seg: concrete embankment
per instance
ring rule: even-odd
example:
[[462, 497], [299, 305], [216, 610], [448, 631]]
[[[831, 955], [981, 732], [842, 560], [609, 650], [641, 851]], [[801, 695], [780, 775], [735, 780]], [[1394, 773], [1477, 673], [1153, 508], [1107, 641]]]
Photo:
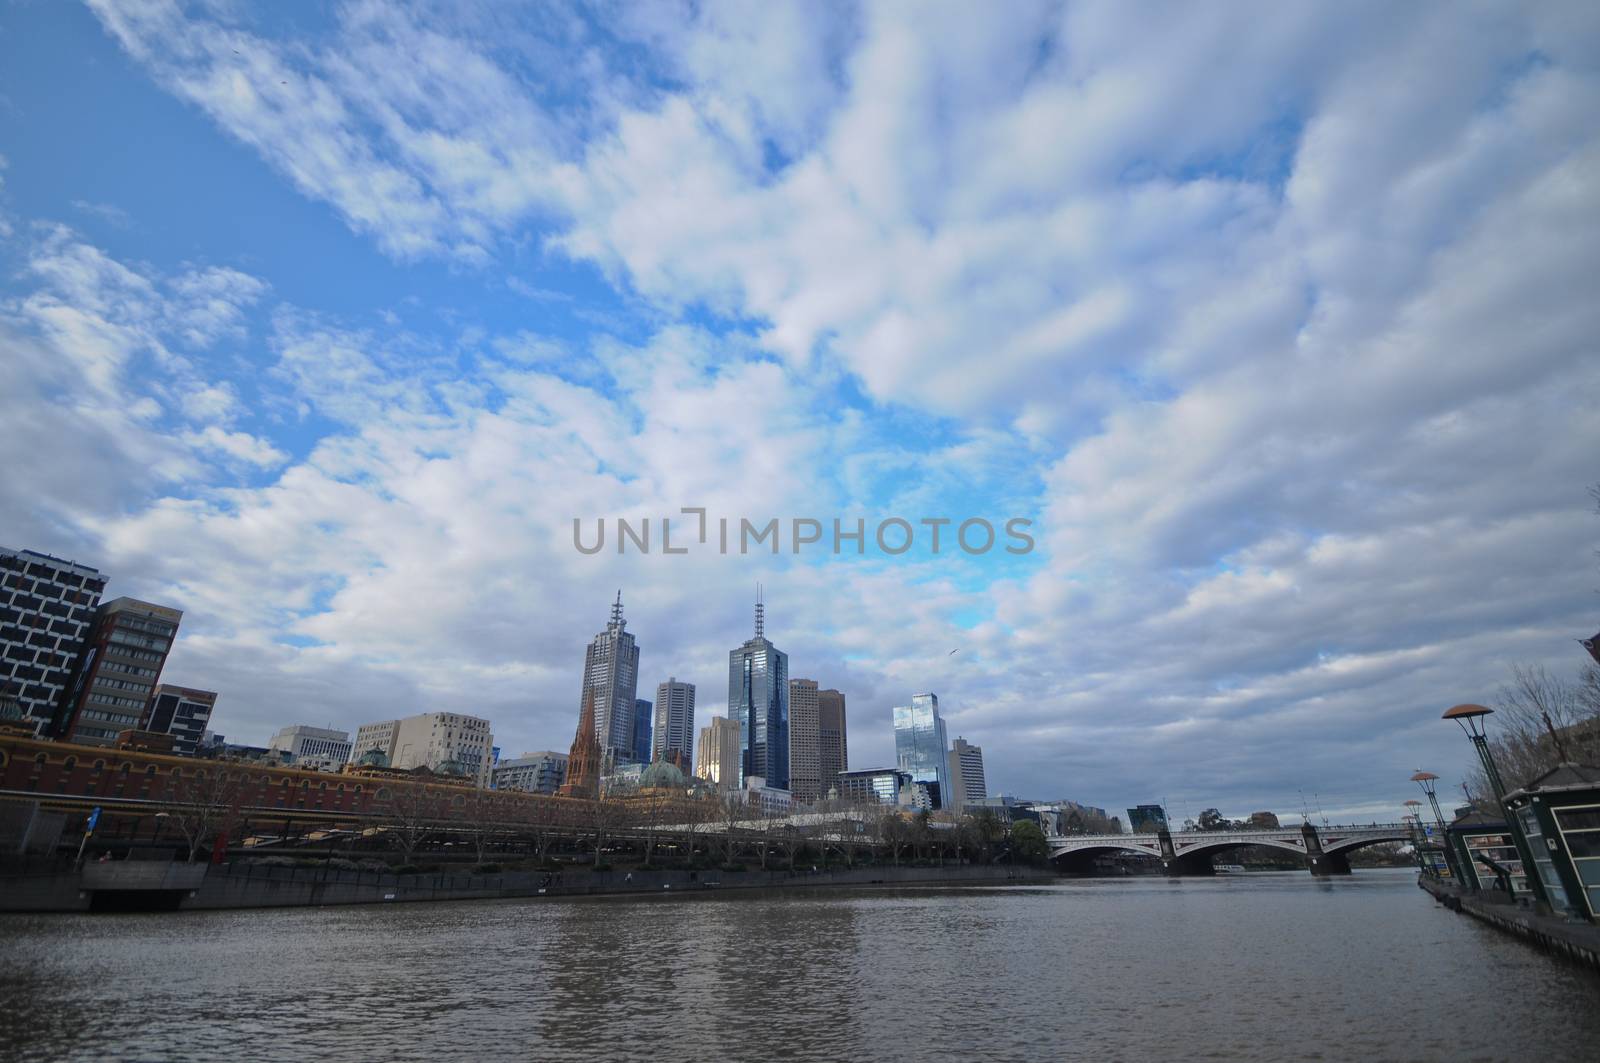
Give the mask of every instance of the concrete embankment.
[[1493, 903], [1481, 895], [1419, 875], [1419, 885], [1445, 907], [1480, 920], [1508, 933], [1514, 934], [1542, 948], [1600, 972], [1600, 928], [1587, 923], [1574, 923], [1555, 916], [1540, 915], [1532, 910], [1507, 903]]
[[1051, 870], [996, 866], [878, 867], [817, 871], [595, 871], [575, 869], [558, 872], [516, 871], [488, 874], [435, 873], [399, 874], [320, 868], [284, 867], [244, 863], [213, 866], [126, 861], [85, 865], [82, 870], [23, 875], [0, 875], [0, 911], [200, 910], [535, 897], [565, 897], [626, 894], [671, 896], [704, 895], [717, 891], [745, 889], [1029, 884], [1055, 881]]

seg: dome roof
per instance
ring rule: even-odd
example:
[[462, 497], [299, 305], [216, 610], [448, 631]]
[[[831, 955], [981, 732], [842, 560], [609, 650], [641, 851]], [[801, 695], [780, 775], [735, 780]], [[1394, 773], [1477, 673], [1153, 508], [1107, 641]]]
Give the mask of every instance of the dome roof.
[[683, 788], [689, 785], [687, 777], [680, 768], [667, 760], [656, 760], [646, 767], [640, 777], [640, 785], [644, 787]]

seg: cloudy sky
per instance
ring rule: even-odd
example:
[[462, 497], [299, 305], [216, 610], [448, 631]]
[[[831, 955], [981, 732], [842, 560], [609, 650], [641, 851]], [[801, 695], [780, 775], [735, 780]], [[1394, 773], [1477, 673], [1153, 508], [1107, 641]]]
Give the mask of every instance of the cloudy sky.
[[[1178, 815], [1320, 805], [1328, 815], [1393, 818], [1419, 765], [1456, 782], [1471, 750], [1438, 713], [1457, 701], [1490, 699], [1514, 660], [1571, 669], [1600, 620], [1593, 485], [1600, 480], [1600, 8], [1590, 3], [1353, 5], [937, 5], [239, 5], [95, 1], [6, 5], [0, 30], [0, 541], [90, 562], [112, 576], [110, 589], [186, 610], [167, 680], [220, 690], [216, 730], [256, 743], [287, 722], [339, 725], [440, 708], [487, 715], [506, 754], [571, 743], [583, 650], [619, 587], [641, 650], [641, 693], [670, 674], [699, 684], [700, 724], [725, 705], [727, 651], [749, 635], [755, 583], [765, 584], [769, 633], [802, 675], [848, 693], [853, 767], [891, 761], [890, 706], [935, 690], [951, 730], [984, 747], [993, 789], [1111, 806], [1164, 799]], [[732, 519], [1028, 518], [1038, 546], [1029, 554], [908, 551], [659, 554], [575, 551], [571, 522], [672, 517], [685, 506]]]

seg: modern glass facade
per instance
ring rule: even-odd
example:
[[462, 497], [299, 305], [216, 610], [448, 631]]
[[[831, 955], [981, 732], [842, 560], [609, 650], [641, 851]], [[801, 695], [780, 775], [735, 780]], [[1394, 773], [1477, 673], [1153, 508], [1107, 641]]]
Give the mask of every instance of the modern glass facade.
[[893, 712], [897, 766], [911, 775], [913, 782], [929, 784], [929, 798], [936, 808], [947, 807], [952, 793], [949, 779], [948, 744], [945, 723], [939, 714], [936, 694], [915, 694], [910, 705], [894, 707]]
[[[593, 696], [596, 735], [606, 764], [627, 763], [635, 758], [635, 721], [639, 649], [632, 634], [627, 632], [619, 591], [607, 628], [595, 636], [586, 652], [583, 689], [580, 693], [580, 711], [584, 699]], [[649, 759], [647, 749], [643, 759]]]
[[786, 790], [790, 789], [789, 750], [789, 684], [787, 655], [773, 646], [763, 635], [761, 613], [758, 605], [756, 635], [729, 654], [729, 718], [739, 725], [741, 746], [740, 771], [737, 788], [742, 789], [749, 776], [762, 776], [769, 787]]

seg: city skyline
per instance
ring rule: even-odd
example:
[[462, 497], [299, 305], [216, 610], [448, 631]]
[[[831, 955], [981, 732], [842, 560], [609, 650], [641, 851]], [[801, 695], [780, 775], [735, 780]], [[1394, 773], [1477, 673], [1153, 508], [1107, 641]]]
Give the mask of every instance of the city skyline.
[[[1163, 800], [1175, 813], [1296, 806], [1299, 790], [1335, 818], [1386, 819], [1417, 766], [1456, 779], [1472, 764], [1435, 724], [1443, 706], [1492, 700], [1518, 660], [1570, 675], [1595, 624], [1593, 458], [1600, 435], [1597, 310], [1582, 278], [1597, 273], [1593, 35], [1581, 4], [1498, 9], [1469, 20], [1443, 8], [1181, 10], [1165, 25], [1182, 49], [1151, 42], [1126, 11], [1080, 6], [995, 20], [954, 8], [911, 21], [868, 10], [768, 21], [710, 4], [668, 28], [635, 11], [488, 27], [484, 12], [335, 8], [301, 19], [281, 10], [23, 4], [0, 45], [0, 425], [0, 543], [80, 560], [111, 577], [107, 592], [185, 611], [163, 680], [218, 693], [218, 729], [255, 744], [295, 721], [342, 726], [440, 709], [491, 718], [504, 749], [567, 749], [574, 720], [574, 655], [595, 632], [594, 605], [626, 586], [648, 683], [672, 672], [701, 686], [696, 729], [718, 710], [727, 652], [747, 629], [748, 586], [769, 586], [795, 671], [849, 694], [853, 767], [893, 765], [888, 714], [915, 691], [937, 690], [950, 728], [982, 746], [996, 787], [1123, 808]], [[1032, 552], [789, 553], [720, 551], [578, 554], [572, 522], [676, 516], [686, 509], [727, 517], [886, 521], [1031, 519]], [[1373, 70], [1407, 71], [1402, 99]]]

